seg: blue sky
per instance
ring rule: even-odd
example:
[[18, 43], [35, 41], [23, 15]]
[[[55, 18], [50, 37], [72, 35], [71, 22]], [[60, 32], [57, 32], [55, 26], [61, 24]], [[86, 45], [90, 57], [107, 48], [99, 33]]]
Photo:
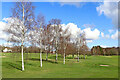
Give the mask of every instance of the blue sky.
[[[106, 10], [107, 12], [109, 9], [109, 7], [108, 6], [108, 10], [107, 10], [106, 5], [111, 5], [111, 3], [105, 4], [103, 3], [94, 2], [78, 3], [76, 3], [80, 5], [81, 6], [71, 5], [73, 3], [67, 3], [63, 5], [61, 5], [61, 3], [54, 2], [56, 3], [50, 2], [35, 2], [32, 4], [36, 7], [35, 12], [35, 16], [36, 16], [40, 13], [41, 13], [45, 16], [46, 20], [47, 23], [50, 19], [55, 18], [57, 18], [62, 20], [62, 24], [68, 25], [66, 24], [72, 23], [76, 25], [78, 25], [76, 26], [82, 30], [89, 28], [89, 26], [87, 27], [82, 26], [86, 24], [93, 25], [95, 26], [89, 30], [94, 31], [96, 29], [100, 32], [97, 39], [92, 39], [92, 42], [88, 42], [87, 45], [91, 48], [93, 46], [100, 45], [105, 47], [106, 46], [117, 46], [118, 44], [118, 40], [111, 37], [112, 35], [115, 36], [114, 34], [115, 34], [117, 29], [114, 29], [114, 26], [115, 28], [113, 21], [114, 23], [113, 19], [114, 20], [111, 16], [109, 16], [110, 14], [107, 14]], [[11, 16], [11, 8], [14, 7], [14, 3], [12, 2], [3, 2], [2, 5], [2, 19], [4, 18], [7, 18]], [[101, 4], [103, 8], [98, 8], [101, 9], [105, 8], [103, 13], [101, 15], [97, 10], [96, 8], [101, 6]], [[5, 43], [5, 41], [1, 40], [0, 39], [0, 44]], [[104, 35], [102, 38], [101, 32], [105, 34]], [[109, 35], [109, 37], [104, 37], [107, 35]], [[89, 34], [89, 32], [85, 32], [88, 34]], [[114, 16], [115, 15], [111, 14], [112, 15]], [[111, 32], [108, 31], [111, 30]], [[2, 21], [4, 20], [2, 20], [0, 20]], [[91, 34], [90, 36], [92, 36]], [[93, 35], [94, 37], [94, 34]]]

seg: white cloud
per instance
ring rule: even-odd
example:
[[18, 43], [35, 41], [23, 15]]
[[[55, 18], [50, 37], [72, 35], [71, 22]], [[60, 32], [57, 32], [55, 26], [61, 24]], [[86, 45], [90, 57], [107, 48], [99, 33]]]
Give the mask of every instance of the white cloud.
[[0, 22], [0, 39], [5, 39], [5, 41], [8, 37], [8, 35], [4, 33], [3, 29], [4, 31], [6, 27], [6, 23], [1, 21]]
[[80, 3], [78, 2], [61, 2], [60, 4], [61, 6], [68, 5], [72, 5], [78, 7], [80, 7]]
[[6, 43], [3, 44], [4, 46], [11, 47], [14, 45], [11, 43], [6, 42]]
[[98, 29], [94, 29], [92, 32], [91, 28], [87, 28], [82, 30], [86, 33], [85, 34], [87, 39], [89, 39], [94, 40], [99, 38], [100, 32]]
[[116, 31], [112, 36], [111, 34], [111, 38], [117, 40], [118, 38], [118, 30], [116, 30]]
[[92, 43], [94, 41], [92, 40], [86, 40], [87, 43]]
[[110, 37], [110, 35], [108, 34], [104, 34], [102, 31], [101, 33], [101, 37], [105, 39], [109, 39]]
[[[84, 31], [86, 35], [86, 37], [87, 39], [91, 39], [91, 40], [87, 40], [87, 43], [88, 42], [92, 42], [92, 40], [96, 39], [98, 39], [100, 33], [99, 30], [95, 29], [96, 30], [91, 31], [91, 28], [87, 28], [82, 30], [79, 28], [78, 27], [76, 24], [72, 23], [67, 23], [69, 24], [64, 25], [66, 24], [62, 24], [62, 28], [64, 29], [68, 28], [69, 32], [70, 34], [71, 32], [71, 37], [74, 38], [78, 37], [76, 36], [78, 35]], [[1, 35], [0, 36], [0, 38], [4, 39], [8, 40], [7, 39], [9, 35], [5, 35], [7, 34], [2, 31], [8, 26], [6, 26], [7, 24], [6, 23], [1, 21], [0, 24], [1, 28], [0, 26], [0, 34], [3, 34]], [[4, 20], [8, 19], [10, 18], [4, 18]], [[13, 20], [13, 22], [14, 22], [14, 21]]]
[[99, 45], [103, 48], [106, 48], [111, 46], [101, 45]]
[[68, 30], [71, 34], [72, 39], [73, 38], [74, 38], [78, 37], [76, 36], [83, 32], [85, 32], [86, 39], [88, 39], [88, 42], [93, 42], [90, 40], [94, 40], [99, 38], [100, 32], [98, 29], [94, 29], [92, 32], [91, 28], [86, 28], [82, 30], [79, 28], [78, 27], [76, 24], [72, 23], [68, 23], [67, 25], [63, 24], [62, 25], [63, 30], [66, 30], [64, 29], [68, 28]]
[[104, 33], [102, 32], [101, 31], [101, 36], [104, 37]]
[[62, 23], [62, 28], [64, 31], [67, 27], [68, 28], [68, 32], [71, 33], [71, 37], [74, 38], [76, 38], [78, 34], [80, 34], [82, 32], [80, 28], [78, 28], [76, 24], [72, 23], [68, 23], [67, 25], [63, 24]]
[[113, 47], [119, 47], [117, 45], [115, 46], [111, 46], [103, 45], [99, 45], [104, 48]]
[[[120, 39], [120, 31], [119, 33], [117, 29], [115, 33], [113, 33], [114, 30], [109, 31], [111, 30], [108, 31], [114, 34], [111, 34], [113, 35], [107, 34], [105, 35], [102, 31], [101, 34], [102, 38], [108, 39], [112, 39], [117, 40], [119, 37]], [[119, 35], [118, 36], [118, 34], [119, 34]]]
[[103, 14], [109, 18], [113, 19], [112, 20], [112, 22], [117, 29], [118, 25], [118, 3], [116, 2], [106, 2], [106, 0], [104, 0], [103, 4], [101, 4], [97, 7], [96, 8], [96, 9], [99, 13], [99, 15]]
[[111, 33], [115, 30], [112, 29], [107, 30], [110, 32], [108, 33]]
[[100, 31], [97, 29], [91, 30], [91, 28], [86, 28], [82, 30], [79, 28], [78, 27], [76, 24], [72, 23], [67, 23], [69, 24], [64, 25], [66, 24], [62, 24], [62, 27], [64, 31], [67, 27], [68, 28], [68, 32], [71, 33], [71, 38], [73, 39], [77, 37], [77, 35], [79, 35], [81, 33], [85, 32], [86, 40], [87, 43], [93, 42], [93, 40], [98, 39], [100, 34]]
[[60, 4], [61, 6], [68, 5], [79, 7], [81, 7], [86, 3], [74, 2], [60, 2]]

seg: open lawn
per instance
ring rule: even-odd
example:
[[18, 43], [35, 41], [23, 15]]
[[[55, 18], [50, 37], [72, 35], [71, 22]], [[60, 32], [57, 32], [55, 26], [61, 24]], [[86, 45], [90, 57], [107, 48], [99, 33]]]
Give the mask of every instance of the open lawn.
[[[17, 52], [16, 54], [14, 53], [2, 53], [2, 55], [4, 54], [4, 57], [1, 57], [0, 58], [2, 58], [2, 77], [5, 78], [117, 78], [118, 76], [118, 56], [86, 56], [86, 59], [80, 59], [80, 62], [77, 62], [77, 59], [72, 59], [72, 56], [67, 56], [66, 63], [67, 64], [63, 64], [63, 58], [61, 58], [60, 54], [58, 57], [58, 63], [55, 63], [55, 55], [53, 54], [49, 54], [48, 57], [48, 61], [46, 61], [46, 54], [43, 54], [43, 66], [41, 69], [40, 64], [39, 57], [39, 53], [24, 54], [24, 58], [25, 57], [29, 60], [25, 60], [25, 71], [21, 71], [21, 55], [19, 54], [16, 56]], [[103, 65], [103, 66], [101, 66], [99, 65]], [[104, 65], [108, 65], [106, 66], [104, 66]], [[28, 58], [27, 56], [28, 54]], [[14, 57], [15, 55], [16, 57]]]

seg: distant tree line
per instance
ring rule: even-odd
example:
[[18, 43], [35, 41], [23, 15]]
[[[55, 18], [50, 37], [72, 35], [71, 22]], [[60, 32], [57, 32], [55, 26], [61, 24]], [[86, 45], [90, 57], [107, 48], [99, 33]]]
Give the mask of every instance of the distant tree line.
[[119, 49], [120, 51], [119, 47], [113, 47], [103, 48], [99, 46], [93, 46], [91, 50], [91, 55], [108, 55], [106, 56], [110, 55], [108, 56], [113, 55], [118, 55], [119, 53]]
[[[66, 55], [74, 55], [72, 56], [77, 55], [77, 52], [74, 44], [71, 43], [67, 45], [66, 51]], [[40, 51], [39, 47], [35, 46], [30, 46], [28, 47], [24, 47], [24, 53], [40, 53]], [[13, 50], [11, 51], [13, 52], [7, 52], [10, 53], [20, 53], [21, 51], [21, 46], [16, 46], [10, 47], [0, 46], [1, 50], [2, 53], [5, 48]], [[87, 46], [86, 45], [86, 49], [81, 49], [80, 47], [80, 52], [79, 50], [80, 55], [84, 55], [85, 52], [85, 55], [90, 55], [91, 53], [91, 52]], [[55, 52], [56, 51], [49, 50], [49, 51], [46, 49], [42, 49], [42, 53], [50, 53], [54, 54]], [[63, 50], [64, 52], [63, 47], [61, 44], [61, 49], [58, 50], [58, 54], [64, 55], [63, 54]]]
[[[84, 49], [80, 48], [80, 52], [79, 50], [80, 55], [85, 55], [83, 54], [88, 55], [104, 55], [108, 56], [113, 55], [119, 55], [119, 52], [120, 48], [118, 47], [113, 47], [103, 48], [99, 46], [93, 46], [91, 50], [86, 46], [84, 47], [87, 49]], [[66, 55], [73, 55], [74, 58], [74, 55], [77, 55], [77, 51], [75, 45], [71, 43], [70, 42], [67, 46], [66, 51]], [[35, 46], [30, 46], [28, 47], [24, 47], [24, 53], [39, 53], [40, 51], [39, 47]], [[21, 46], [16, 46], [10, 47], [0, 46], [1, 51], [3, 52], [4, 49], [7, 48], [12, 50], [12, 53], [20, 53], [21, 51]], [[41, 50], [44, 51], [41, 53], [50, 53], [54, 54], [54, 51], [50, 51], [49, 49], [49, 51], [46, 49]], [[64, 51], [62, 46], [61, 44], [61, 49], [58, 50], [58, 54], [59, 54], [63, 55], [63, 51]]]

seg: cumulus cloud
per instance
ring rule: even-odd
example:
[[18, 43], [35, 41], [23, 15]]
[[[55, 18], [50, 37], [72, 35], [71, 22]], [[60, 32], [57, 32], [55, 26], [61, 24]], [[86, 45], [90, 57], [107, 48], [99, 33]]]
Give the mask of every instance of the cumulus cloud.
[[[111, 38], [117, 40], [118, 38], [118, 30], [116, 30], [116, 31], [112, 36], [111, 34]], [[120, 33], [120, 32], [119, 31], [119, 33]]]
[[112, 22], [114, 25], [116, 29], [118, 26], [118, 3], [116, 2], [106, 2], [106, 0], [104, 0], [103, 4], [100, 4], [97, 8], [96, 6], [96, 10], [100, 13], [98, 14], [101, 15], [103, 14], [109, 18], [113, 19], [112, 20]]
[[[114, 39], [114, 40], [118, 40], [118, 38], [120, 38], [120, 32], [117, 30], [114, 32], [114, 30], [109, 30], [109, 33], [113, 33], [113, 34], [110, 35], [110, 34], [105, 34], [103, 32], [101, 32], [101, 37], [105, 39]], [[114, 32], [114, 33], [113, 32]]]
[[0, 22], [0, 39], [5, 39], [5, 41], [8, 37], [8, 35], [4, 33], [3, 29], [4, 31], [6, 27], [6, 23], [1, 21]]
[[111, 33], [115, 30], [112, 29], [107, 30], [110, 32], [108, 33]]
[[101, 33], [101, 37], [105, 39], [109, 39], [110, 37], [110, 35], [108, 34], [104, 34], [102, 31]]
[[71, 37], [74, 38], [78, 37], [76, 36], [84, 32], [87, 40], [87, 42], [93, 42], [91, 41], [99, 38], [100, 32], [98, 29], [91, 30], [91, 28], [86, 28], [82, 30], [79, 28], [78, 27], [76, 24], [72, 23], [68, 23], [67, 25], [63, 24], [62, 25], [63, 30], [65, 30], [67, 27], [70, 34], [71, 32]]
[[[77, 37], [77, 35], [82, 34], [80, 33], [85, 32], [86, 37], [87, 41], [88, 42], [92, 42], [92, 40], [98, 39], [100, 34], [100, 31], [97, 29], [92, 30], [90, 27], [86, 27], [85, 29], [81, 30], [81, 28], [79, 28], [76, 24], [72, 23], [67, 23], [69, 24], [62, 24], [62, 27], [64, 31], [67, 27], [68, 28], [68, 32], [71, 34], [71, 38], [73, 38], [73, 39]], [[6, 35], [3, 31], [7, 26], [6, 27], [7, 23], [1, 21], [0, 24], [1, 28], [0, 26], [0, 34], [3, 34], [1, 35], [0, 36], [0, 38], [5, 39], [9, 38], [8, 37], [8, 35]], [[4, 20], [9, 19], [11, 18], [4, 18]], [[14, 21], [13, 20], [13, 22], [14, 22]]]
[[72, 38], [76, 38], [78, 34], [82, 33], [81, 32], [81, 29], [77, 27], [79, 26], [75, 25], [77, 24], [71, 23], [66, 24], [68, 25], [62, 24], [62, 29], [64, 30], [68, 28], [68, 32], [70, 33]]
[[[62, 24], [62, 27], [64, 31], [67, 27], [68, 28], [68, 32], [71, 34], [71, 38], [76, 38], [77, 36], [78, 35], [82, 33], [83, 32], [85, 32], [86, 36], [86, 39], [90, 39], [86, 41], [88, 42], [92, 42], [92, 40], [97, 39], [98, 39], [100, 31], [99, 33], [99, 30], [96, 29], [92, 31], [91, 28], [86, 28], [82, 30], [75, 24], [73, 23], [69, 23], [67, 24]], [[8, 35], [5, 35], [7, 34], [2, 31], [7, 27], [7, 25], [6, 27], [7, 23], [1, 21], [0, 24], [1, 28], [0, 26], [0, 34], [3, 34], [1, 35], [0, 36], [1, 39], [6, 39], [7, 41]], [[3, 20], [6, 20], [7, 19], [7, 20], [11, 18], [4, 18]], [[13, 22], [14, 22], [14, 21], [13, 20]]]
[[3, 44], [4, 46], [11, 47], [14, 45], [11, 43], [6, 42], [6, 43]]
[[89, 39], [94, 40], [99, 38], [100, 32], [98, 29], [91, 30], [91, 28], [86, 28], [82, 30], [86, 33], [85, 34], [87, 39]]

